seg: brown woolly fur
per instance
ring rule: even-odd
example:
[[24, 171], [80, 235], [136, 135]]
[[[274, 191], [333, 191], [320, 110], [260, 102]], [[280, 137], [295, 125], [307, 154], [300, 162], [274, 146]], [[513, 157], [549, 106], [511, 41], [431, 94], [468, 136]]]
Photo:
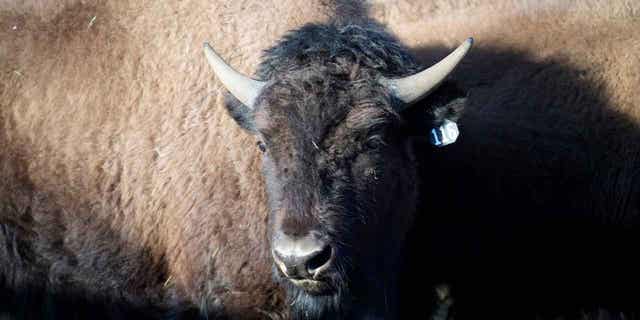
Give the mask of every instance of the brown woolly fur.
[[[307, 22], [322, 21], [334, 10], [334, 6], [306, 1], [194, 1], [178, 2], [136, 1], [27, 1], [0, 1], [0, 211], [0, 265], [2, 286], [12, 289], [14, 300], [3, 300], [1, 310], [12, 307], [8, 301], [35, 300], [47, 304], [46, 298], [36, 296], [39, 289], [60, 295], [60, 299], [98, 301], [109, 298], [123, 306], [112, 311], [158, 307], [158, 313], [188, 305], [213, 316], [223, 311], [232, 318], [260, 318], [280, 304], [280, 293], [270, 276], [270, 257], [266, 242], [266, 210], [259, 156], [253, 137], [243, 133], [221, 107], [222, 93], [202, 55], [202, 43], [209, 40], [237, 68], [248, 73], [257, 66], [260, 52], [288, 30]], [[39, 317], [49, 311], [31, 307], [20, 311], [26, 317]]]
[[[634, 260], [640, 240], [640, 3], [635, 0], [495, 0], [371, 1], [321, 0], [196, 0], [174, 1], [128, 0], [0, 0], [0, 318], [16, 319], [151, 319], [206, 318], [247, 319], [322, 318], [483, 319], [590, 318], [635, 319], [640, 308], [637, 298], [640, 264]], [[308, 294], [275, 271], [270, 245], [274, 233], [303, 234], [318, 230], [329, 240], [338, 259], [327, 281], [333, 294]], [[376, 79], [408, 75], [440, 59], [469, 35], [477, 43], [445, 85], [407, 111], [396, 112], [399, 102]], [[211, 71], [202, 53], [202, 42], [208, 42], [237, 70], [269, 82], [253, 112], [230, 96]], [[459, 120], [461, 139], [454, 145], [438, 149], [426, 143], [425, 133], [444, 119]], [[452, 297], [429, 299], [438, 283], [450, 284]]]

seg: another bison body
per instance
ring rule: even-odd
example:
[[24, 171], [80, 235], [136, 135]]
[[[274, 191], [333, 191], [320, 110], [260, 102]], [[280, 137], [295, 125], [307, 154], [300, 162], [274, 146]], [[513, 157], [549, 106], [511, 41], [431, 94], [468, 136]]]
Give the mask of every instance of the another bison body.
[[[421, 191], [425, 200], [417, 216], [415, 233], [411, 237], [408, 276], [424, 272], [437, 276], [437, 282], [452, 283], [459, 318], [554, 318], [564, 314], [565, 318], [621, 318], [619, 311], [627, 309], [626, 318], [637, 317], [640, 305], [633, 291], [640, 283], [639, 266], [632, 249], [639, 243], [640, 183], [639, 141], [640, 97], [635, 93], [640, 84], [640, 75], [635, 71], [640, 65], [639, 50], [637, 6], [629, 1], [571, 3], [541, 0], [532, 6], [497, 1], [489, 4], [453, 8], [429, 4], [385, 9], [390, 27], [400, 33], [426, 65], [447, 51], [434, 43], [440, 34], [452, 31], [452, 38], [473, 34], [478, 43], [454, 75], [454, 80], [468, 95], [464, 115], [459, 121], [461, 136], [458, 142], [434, 154], [423, 153], [423, 180], [430, 179]], [[405, 23], [394, 18], [414, 10], [439, 16], [432, 21]], [[428, 287], [430, 282], [415, 276], [407, 289]], [[425, 298], [406, 295], [413, 306]], [[598, 315], [598, 307], [608, 311]], [[459, 19], [467, 23], [453, 23]]]
[[[0, 54], [0, 235], [0, 312], [19, 318], [55, 317], [156, 318], [228, 317], [241, 319], [287, 317], [288, 305], [297, 303], [293, 316], [344, 316], [429, 317], [433, 285], [450, 283], [458, 318], [515, 318], [599, 309], [634, 311], [638, 306], [629, 290], [639, 286], [635, 253], [640, 205], [638, 126], [637, 72], [636, 4], [624, 1], [569, 8], [546, 1], [535, 7], [499, 1], [489, 5], [398, 2], [397, 7], [371, 2], [371, 13], [394, 30], [426, 66], [443, 56], [456, 41], [473, 34], [480, 44], [454, 74], [455, 85], [446, 83], [420, 105], [396, 117], [404, 135], [413, 136], [409, 178], [393, 174], [405, 187], [407, 225], [414, 219], [405, 242], [403, 232], [353, 233], [349, 230], [368, 230], [343, 214], [324, 219], [326, 225], [342, 226], [345, 244], [357, 247], [342, 252], [343, 258], [356, 257], [355, 249], [372, 252], [350, 267], [361, 271], [362, 278], [350, 278], [356, 285], [338, 301], [318, 302], [285, 282], [273, 265], [269, 211], [274, 209], [265, 191], [277, 193], [283, 168], [276, 166], [263, 183], [261, 153], [253, 136], [240, 129], [226, 111], [251, 130], [265, 118], [252, 118], [234, 98], [225, 103], [221, 85], [211, 86], [211, 74], [202, 57], [200, 44], [207, 40], [238, 69], [249, 72], [260, 65], [260, 51], [271, 46], [287, 31], [313, 22], [268, 52], [257, 73], [262, 80], [285, 77], [306, 57], [285, 46], [308, 44], [309, 59], [327, 58], [324, 71], [348, 85], [364, 71], [402, 77], [420, 69], [409, 53], [375, 24], [368, 24], [358, 3], [262, 3], [188, 1], [173, 5], [144, 2], [90, 3], [70, 2], [64, 6], [30, 1], [1, 7]], [[464, 102], [466, 112], [460, 120], [461, 140], [445, 149], [433, 148], [426, 137], [436, 118], [450, 116]], [[398, 102], [370, 83], [346, 97], [386, 97], [371, 105], [380, 109]], [[332, 52], [332, 33], [349, 35], [344, 41], [362, 36], [362, 50]], [[335, 110], [299, 121], [340, 115], [343, 106], [354, 106], [338, 93], [323, 97]], [[308, 74], [309, 83], [290, 82], [296, 99], [321, 85]], [[304, 140], [307, 154], [347, 150]], [[337, 11], [356, 22], [352, 29], [327, 24]], [[374, 287], [385, 275], [396, 281], [393, 296]], [[350, 185], [367, 188], [362, 179], [377, 179], [375, 170], [349, 179]], [[376, 51], [367, 46], [372, 35], [393, 48]], [[315, 207], [304, 197], [291, 200], [296, 208]], [[403, 259], [377, 269], [385, 255]], [[290, 175], [316, 174], [309, 165]], [[378, 199], [398, 197], [377, 189]], [[363, 289], [375, 297], [363, 304]], [[451, 33], [446, 45], [433, 45]], [[324, 129], [319, 124], [303, 134]], [[353, 120], [371, 120], [368, 113]], [[354, 207], [344, 212], [364, 214]], [[377, 227], [396, 220], [379, 220]]]

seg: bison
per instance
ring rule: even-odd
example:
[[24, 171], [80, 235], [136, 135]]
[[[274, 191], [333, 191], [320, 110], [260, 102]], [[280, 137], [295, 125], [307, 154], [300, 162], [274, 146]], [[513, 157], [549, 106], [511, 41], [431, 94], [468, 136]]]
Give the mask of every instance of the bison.
[[[28, 318], [49, 316], [269, 318], [425, 318], [432, 286], [441, 281], [451, 284], [459, 318], [520, 317], [524, 314], [600, 306], [620, 310], [636, 306], [627, 289], [638, 285], [633, 259], [638, 219], [638, 152], [637, 99], [632, 89], [636, 87], [637, 47], [637, 7], [632, 2], [600, 2], [571, 6], [550, 1], [534, 5], [506, 1], [484, 4], [397, 2], [397, 6], [353, 1], [213, 2], [195, 0], [173, 4], [149, 2], [69, 2], [61, 7], [44, 1], [2, 5], [0, 38], [2, 81], [0, 120], [0, 284], [4, 312]], [[454, 41], [436, 47], [441, 36], [462, 39], [470, 34], [480, 40], [448, 82], [443, 80], [471, 46], [470, 40], [438, 64]], [[442, 149], [430, 137], [452, 122], [460, 123], [461, 140]], [[205, 54], [222, 86], [214, 84], [203, 60], [200, 43], [210, 40], [219, 55], [206, 46]], [[410, 50], [366, 14], [367, 5], [375, 17], [400, 35]], [[236, 71], [257, 68], [253, 78]]]
[[[269, 202], [270, 246], [276, 268], [275, 274], [287, 291], [295, 318], [389, 318], [397, 314], [397, 272], [400, 268], [405, 234], [410, 227], [418, 196], [417, 164], [411, 142], [413, 136], [425, 136], [425, 131], [456, 119], [463, 103], [459, 98], [441, 105], [431, 105], [422, 99], [438, 86], [468, 52], [473, 41], [469, 39], [442, 61], [423, 71], [398, 42], [377, 26], [336, 20], [323, 24], [310, 24], [289, 33], [273, 47], [266, 50], [257, 73], [258, 81], [245, 77], [232, 69], [206, 44], [205, 51], [209, 62], [222, 82], [237, 99], [228, 103], [229, 112], [241, 127], [256, 135], [263, 158], [263, 169]], [[402, 115], [408, 108], [423, 108], [423, 113], [410, 120]]]

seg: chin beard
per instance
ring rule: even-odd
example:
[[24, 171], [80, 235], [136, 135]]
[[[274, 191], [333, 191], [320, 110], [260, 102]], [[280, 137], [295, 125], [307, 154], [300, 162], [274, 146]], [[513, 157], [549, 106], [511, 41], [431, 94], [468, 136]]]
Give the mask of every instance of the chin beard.
[[292, 319], [345, 319], [351, 310], [351, 300], [350, 295], [341, 290], [323, 294], [312, 294], [308, 293], [302, 289], [289, 283], [287, 286], [287, 300], [290, 306]]
[[368, 295], [360, 290], [353, 292], [346, 286], [338, 286], [332, 285], [332, 290], [321, 293], [311, 293], [306, 291], [300, 287], [295, 285], [289, 280], [284, 278], [278, 277], [281, 286], [285, 289], [287, 296], [287, 303], [290, 309], [290, 313], [291, 319], [297, 320], [330, 319], [385, 319], [394, 314], [388, 310], [383, 310], [395, 301], [386, 301], [384, 295], [389, 294], [393, 294], [393, 291], [385, 292], [382, 297], [376, 296], [389, 288], [374, 288], [367, 287]]
[[290, 309], [290, 314], [292, 319], [302, 319], [306, 320], [317, 319], [347, 319], [352, 311], [352, 306], [353, 302], [352, 295], [347, 286], [334, 284], [339, 283], [346, 283], [341, 281], [337, 283], [334, 278], [327, 286], [331, 289], [321, 291], [317, 293], [313, 293], [306, 291], [302, 288], [293, 284], [291, 280], [284, 278], [274, 267], [274, 275], [275, 279], [285, 290], [287, 298], [287, 304]]

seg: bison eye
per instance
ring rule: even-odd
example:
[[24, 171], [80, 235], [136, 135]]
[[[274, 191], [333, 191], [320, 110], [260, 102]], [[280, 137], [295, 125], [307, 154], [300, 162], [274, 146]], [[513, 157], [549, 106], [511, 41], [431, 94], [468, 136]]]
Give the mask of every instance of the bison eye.
[[384, 145], [384, 143], [380, 138], [376, 137], [375, 137], [367, 140], [365, 145], [367, 150], [376, 150], [380, 148]]
[[256, 144], [262, 153], [266, 152], [266, 146], [262, 141], [258, 141]]

